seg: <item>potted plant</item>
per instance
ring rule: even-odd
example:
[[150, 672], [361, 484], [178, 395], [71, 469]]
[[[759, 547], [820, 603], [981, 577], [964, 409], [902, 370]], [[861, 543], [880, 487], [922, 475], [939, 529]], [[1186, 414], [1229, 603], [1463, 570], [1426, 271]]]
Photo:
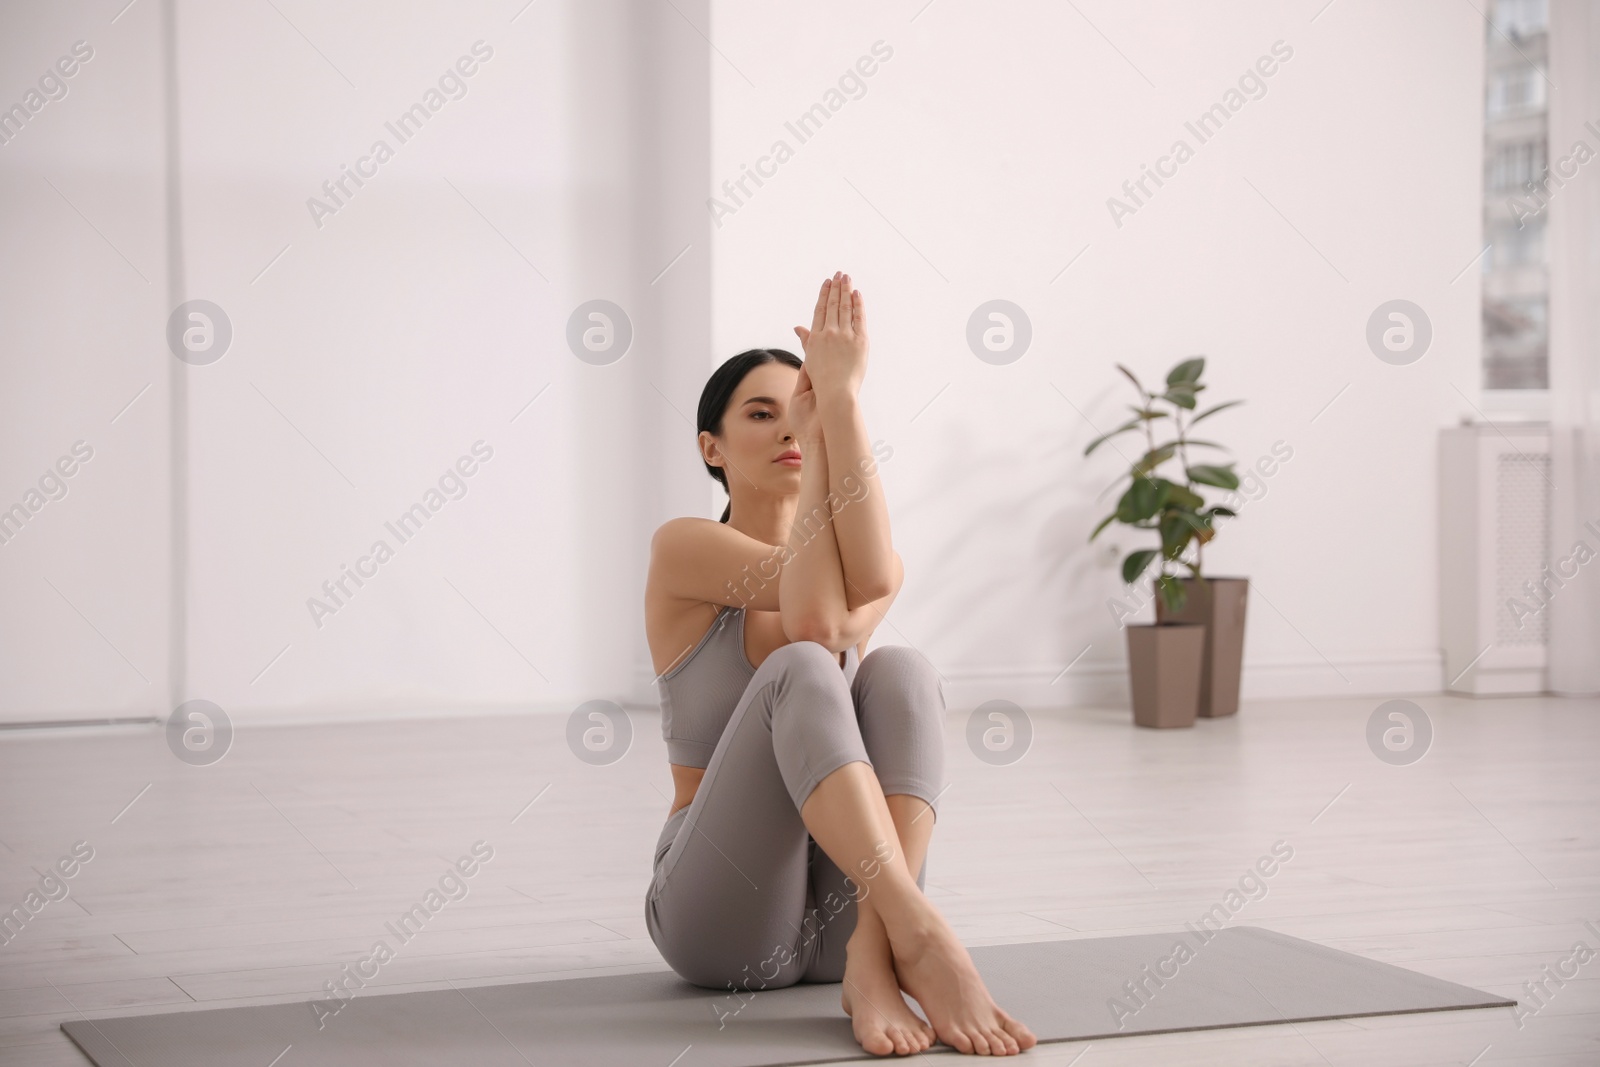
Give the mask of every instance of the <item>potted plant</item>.
[[[1137, 389], [1141, 401], [1130, 420], [1091, 442], [1084, 451], [1087, 457], [1101, 444], [1124, 433], [1143, 431], [1146, 452], [1129, 466], [1128, 484], [1113, 513], [1100, 522], [1089, 537], [1091, 541], [1112, 521], [1157, 533], [1160, 547], [1133, 551], [1123, 561], [1122, 578], [1131, 585], [1155, 562], [1156, 623], [1127, 626], [1135, 721], [1141, 725], [1162, 726], [1192, 725], [1194, 716], [1219, 717], [1237, 712], [1248, 579], [1202, 575], [1200, 550], [1216, 535], [1215, 518], [1236, 515], [1229, 507], [1206, 504], [1198, 486], [1237, 490], [1239, 482], [1231, 461], [1219, 464], [1191, 462], [1190, 449], [1223, 449], [1222, 445], [1188, 436], [1196, 424], [1243, 401], [1228, 401], [1197, 412], [1204, 356], [1178, 362], [1167, 375], [1164, 391], [1149, 391], [1127, 367], [1116, 365]], [[1163, 476], [1162, 468], [1175, 461], [1182, 470], [1182, 481]], [[1169, 440], [1156, 442], [1157, 422]], [[1190, 573], [1180, 578], [1180, 565]]]

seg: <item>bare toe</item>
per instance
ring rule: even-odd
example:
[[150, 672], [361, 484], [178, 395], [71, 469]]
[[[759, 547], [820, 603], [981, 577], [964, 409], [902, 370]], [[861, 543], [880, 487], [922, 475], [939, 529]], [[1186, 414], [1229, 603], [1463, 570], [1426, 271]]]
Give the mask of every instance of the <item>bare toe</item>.
[[1020, 1049], [1016, 1040], [1003, 1029], [997, 1026], [991, 1033], [991, 1047], [1004, 1048], [1004, 1055], [1015, 1055], [1019, 1053]]
[[921, 1050], [918, 1039], [925, 1024], [907, 1005], [897, 983], [890, 959], [875, 960], [870, 950], [852, 954], [847, 962], [841, 993], [841, 1004], [852, 1020], [852, 1029], [863, 1050], [875, 1056], [897, 1055], [904, 1056]]
[[1017, 1044], [1019, 1051], [1033, 1047], [1037, 1042], [1037, 1038], [1026, 1025], [1002, 1012], [1001, 1017], [1001, 1024], [1008, 1036]]
[[928, 924], [903, 938], [903, 943], [893, 946], [896, 974], [903, 990], [917, 1000], [936, 1038], [962, 1054], [1004, 1056], [1018, 1054], [1037, 1042], [1025, 1026], [1011, 1017], [992, 1001], [971, 958], [942, 917], [933, 912]]

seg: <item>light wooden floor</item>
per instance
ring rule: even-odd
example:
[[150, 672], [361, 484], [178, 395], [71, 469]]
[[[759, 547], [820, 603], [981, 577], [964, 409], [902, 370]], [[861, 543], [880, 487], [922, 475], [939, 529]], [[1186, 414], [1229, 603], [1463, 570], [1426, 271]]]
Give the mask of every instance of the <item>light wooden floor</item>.
[[[18, 902], [36, 876], [82, 838], [96, 850], [64, 900], [49, 904], [0, 954], [0, 1064], [84, 1064], [58, 1026], [69, 1018], [311, 999], [480, 837], [495, 848], [464, 899], [447, 905], [367, 988], [395, 991], [662, 968], [641, 918], [650, 857], [671, 788], [656, 714], [636, 714], [633, 750], [611, 767], [586, 766], [567, 751], [562, 718], [477, 718], [242, 730], [220, 764], [196, 769], [173, 758], [157, 728], [0, 732], [0, 908]], [[1279, 838], [1295, 853], [1234, 923], [1259, 925], [1511, 997], [1581, 940], [1600, 950], [1582, 918], [1600, 923], [1599, 700], [1418, 698], [1437, 728], [1431, 752], [1412, 767], [1386, 766], [1367, 749], [1363, 728], [1378, 699], [1247, 704], [1239, 717], [1177, 731], [1135, 730], [1126, 711], [1076, 709], [1036, 713], [1033, 749], [1011, 767], [987, 766], [965, 750], [965, 716], [948, 721], [950, 781], [930, 858], [928, 888], [969, 945], [1179, 929], [1208, 909]], [[1600, 1065], [1600, 957], [1519, 1029], [1507, 1008], [1040, 1045], [1021, 1061], [1039, 1064]]]

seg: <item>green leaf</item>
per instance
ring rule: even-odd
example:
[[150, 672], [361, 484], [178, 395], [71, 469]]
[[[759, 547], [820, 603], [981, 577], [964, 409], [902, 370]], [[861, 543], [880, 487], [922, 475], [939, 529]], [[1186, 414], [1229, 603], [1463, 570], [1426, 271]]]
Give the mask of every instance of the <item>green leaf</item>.
[[1237, 513], [1232, 509], [1222, 506], [1214, 506], [1206, 510], [1206, 515], [1213, 516], [1220, 515], [1230, 517], [1237, 517]]
[[1102, 443], [1111, 438], [1140, 426], [1141, 419], [1132, 419], [1121, 426], [1096, 438], [1086, 447], [1084, 455], [1088, 456]]
[[1123, 581], [1127, 584], [1131, 584], [1141, 575], [1158, 553], [1155, 549], [1142, 549], [1129, 554], [1123, 561], [1122, 570]]
[[1230, 469], [1232, 465], [1197, 465], [1188, 467], [1186, 471], [1189, 481], [1229, 490], [1237, 489], [1240, 484], [1238, 476]]
[[1167, 392], [1160, 394], [1162, 399], [1165, 399], [1179, 407], [1192, 410], [1196, 407], [1195, 389], [1188, 387], [1178, 386], [1180, 387], [1169, 388]]
[[1233, 400], [1219, 404], [1196, 415], [1190, 422], [1191, 426], [1212, 415], [1234, 406], [1244, 403], [1242, 400]]
[[1133, 473], [1136, 478], [1147, 475], [1162, 463], [1172, 458], [1176, 450], [1170, 446], [1159, 447], [1145, 454], [1132, 468]]
[[1195, 536], [1197, 517], [1191, 512], [1174, 509], [1163, 514], [1160, 524], [1160, 532], [1163, 544], [1162, 551], [1163, 556], [1168, 559], [1176, 559]]
[[1088, 540], [1092, 542], [1102, 530], [1109, 524], [1117, 519], [1117, 514], [1114, 513], [1104, 518], [1095, 528]]
[[1226, 447], [1210, 441], [1190, 439], [1175, 440], [1171, 442], [1165, 442], [1168, 444], [1177, 445], [1181, 444], [1187, 446], [1217, 448], [1226, 451]]
[[1178, 364], [1168, 373], [1166, 381], [1169, 388], [1180, 383], [1193, 383], [1198, 381], [1203, 370], [1205, 360], [1203, 356], [1183, 361]]
[[1161, 511], [1171, 490], [1176, 486], [1164, 479], [1136, 478], [1132, 484], [1119, 501], [1116, 516], [1123, 523], [1134, 523], [1149, 519]]
[[1142, 408], [1132, 405], [1128, 405], [1129, 409], [1135, 412], [1138, 417], [1138, 421], [1150, 421], [1155, 419], [1166, 418], [1170, 417], [1167, 413], [1147, 408]]
[[1186, 600], [1186, 593], [1182, 583], [1174, 576], [1163, 576], [1156, 579], [1155, 586], [1169, 612], [1176, 612], [1181, 610]]
[[1142, 396], [1146, 391], [1143, 386], [1130, 370], [1121, 363], [1116, 364], [1118, 370], [1126, 376], [1139, 390]]
[[1203, 498], [1186, 487], [1174, 485], [1166, 500], [1166, 506], [1195, 510], [1201, 508], [1204, 504]]

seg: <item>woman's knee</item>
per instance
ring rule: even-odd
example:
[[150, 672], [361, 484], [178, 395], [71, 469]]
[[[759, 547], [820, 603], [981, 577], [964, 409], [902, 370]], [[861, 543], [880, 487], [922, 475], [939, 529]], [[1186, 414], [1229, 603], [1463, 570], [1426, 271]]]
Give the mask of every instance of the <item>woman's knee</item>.
[[944, 718], [946, 709], [941, 678], [928, 659], [909, 646], [886, 646], [875, 649], [860, 661], [855, 688], [862, 739], [886, 794], [908, 793], [926, 801], [937, 812], [937, 798], [944, 785]]
[[871, 650], [859, 663], [854, 686], [864, 714], [886, 714], [920, 720], [929, 728], [940, 729], [946, 708], [945, 684], [941, 675], [927, 658], [911, 646], [882, 646]]
[[766, 657], [790, 669], [798, 668], [802, 669], [814, 666], [831, 666], [836, 672], [839, 668], [838, 657], [817, 641], [805, 640], [796, 640], [779, 646]]
[[762, 664], [758, 672], [770, 672], [760, 711], [773, 736], [781, 770], [792, 793], [796, 785], [787, 762], [794, 751], [802, 753], [801, 762], [805, 762], [808, 754], [820, 757], [819, 747], [832, 745], [832, 741], [854, 733], [859, 747], [859, 731], [851, 689], [837, 660], [822, 644], [811, 641], [797, 641], [778, 647]]
[[860, 660], [859, 671], [891, 670], [911, 676], [927, 676], [937, 679], [939, 674], [930, 661], [920, 652], [911, 646], [897, 645], [883, 645], [875, 648]]
[[[808, 640], [791, 642], [777, 648], [763, 661], [761, 669], [773, 672], [780, 681], [780, 685], [791, 690], [807, 691], [824, 698], [820, 702], [833, 704], [847, 711], [851, 706], [850, 691], [837, 657], [820, 643]], [[814, 705], [818, 700], [806, 700], [807, 705]], [[830, 702], [825, 696], [834, 697]]]

